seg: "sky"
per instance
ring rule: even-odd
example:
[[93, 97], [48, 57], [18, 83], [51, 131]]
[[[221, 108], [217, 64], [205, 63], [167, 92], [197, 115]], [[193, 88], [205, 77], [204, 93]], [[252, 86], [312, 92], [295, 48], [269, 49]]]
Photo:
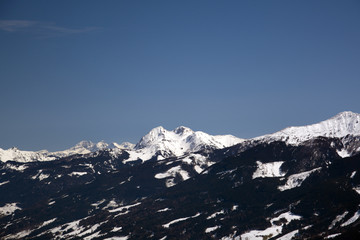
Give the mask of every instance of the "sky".
[[67, 1], [33, 1], [1, 0], [0, 5], [0, 148], [6, 149], [15, 146], [24, 150], [36, 150], [47, 149], [51, 151], [67, 149], [82, 140], [116, 142], [128, 141], [135, 143], [154, 127], [161, 126], [170, 130], [182, 125], [211, 134], [230, 134], [243, 138], [250, 138], [278, 131], [286, 127], [312, 124], [329, 118], [344, 110], [360, 113], [360, 1], [300, 1], [236, 0], [220, 1], [205, 0], [155, 1], [93, 1], [89, 0]]

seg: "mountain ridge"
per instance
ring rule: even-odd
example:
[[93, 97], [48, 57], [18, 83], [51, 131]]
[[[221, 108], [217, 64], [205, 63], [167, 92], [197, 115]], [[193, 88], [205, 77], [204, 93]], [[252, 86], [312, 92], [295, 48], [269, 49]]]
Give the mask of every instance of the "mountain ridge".
[[[354, 239], [360, 236], [359, 226], [360, 218], [360, 153], [360, 137], [357, 130], [357, 114], [346, 112], [320, 123], [335, 130], [330, 135], [320, 136], [291, 145], [283, 137], [280, 142], [269, 138], [262, 141], [250, 139], [233, 146], [217, 149], [212, 145], [198, 145], [197, 136], [203, 143], [217, 141], [216, 137], [184, 127], [179, 127], [171, 131], [158, 126], [140, 140], [140, 144], [111, 149], [104, 143], [81, 142], [74, 147], [74, 151], [84, 149], [90, 150], [103, 149], [87, 154], [79, 154], [50, 161], [18, 162], [0, 162], [0, 190], [5, 194], [0, 194], [0, 238], [9, 239], [148, 239], [270, 239]], [[313, 129], [311, 124], [304, 129]]]
[[308, 140], [312, 138], [319, 137], [342, 138], [348, 136], [346, 135], [360, 136], [360, 114], [349, 111], [344, 111], [326, 120], [316, 123], [308, 125], [302, 126], [294, 126], [288, 127], [274, 133], [261, 136], [253, 138], [254, 140], [271, 141], [284, 141], [290, 144], [295, 145]]
[[[154, 157], [161, 159], [173, 156], [181, 156], [185, 154], [198, 151], [202, 149], [211, 148], [219, 149], [229, 147], [246, 141], [247, 139], [238, 138], [232, 135], [212, 135], [199, 131], [194, 131], [188, 127], [180, 126], [171, 131], [167, 130], [164, 127], [160, 126], [152, 129], [148, 134], [143, 136], [137, 144], [125, 142], [121, 144], [115, 142], [109, 144], [103, 141], [95, 143], [88, 141], [81, 141], [73, 147], [62, 151], [50, 152], [46, 150], [36, 151], [25, 151], [14, 148], [10, 148], [6, 150], [0, 148], [0, 161], [4, 162], [9, 161], [27, 162], [36, 161], [49, 161], [77, 154], [87, 154], [101, 150], [110, 149], [117, 153], [122, 151], [126, 151], [131, 155], [127, 161], [134, 161], [140, 159], [144, 161], [148, 160]], [[253, 138], [247, 140], [252, 141], [268, 142], [275, 141], [284, 141], [289, 144], [295, 145], [319, 136], [343, 138], [349, 135], [356, 136], [360, 136], [360, 114], [349, 111], [344, 111], [326, 120], [313, 124], [302, 126], [294, 126], [285, 128], [277, 132]]]

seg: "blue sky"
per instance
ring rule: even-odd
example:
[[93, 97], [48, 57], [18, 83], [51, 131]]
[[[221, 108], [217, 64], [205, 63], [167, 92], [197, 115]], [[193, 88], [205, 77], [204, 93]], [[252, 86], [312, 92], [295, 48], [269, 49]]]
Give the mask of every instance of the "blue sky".
[[2, 0], [0, 4], [0, 77], [1, 84], [0, 105], [0, 148], [5, 149], [14, 146], [27, 150], [60, 150], [70, 147], [81, 140], [116, 142], [129, 141], [135, 143], [152, 128], [161, 125], [169, 130], [181, 125], [212, 134], [232, 134], [245, 139], [277, 131], [288, 126], [311, 124], [328, 118], [344, 110], [360, 112], [359, 90], [360, 86], [360, 2], [356, 1], [121, 1], [12, 1]]

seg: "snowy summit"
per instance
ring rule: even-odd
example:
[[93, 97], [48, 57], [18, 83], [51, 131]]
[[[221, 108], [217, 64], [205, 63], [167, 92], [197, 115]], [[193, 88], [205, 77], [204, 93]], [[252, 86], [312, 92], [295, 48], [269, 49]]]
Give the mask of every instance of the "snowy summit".
[[133, 151], [130, 151], [130, 156], [129, 160], [135, 160], [139, 159], [144, 160], [148, 160], [154, 156], [158, 156], [158, 159], [175, 156], [181, 156], [187, 153], [194, 152], [208, 148], [215, 149], [219, 149], [235, 145], [244, 141], [244, 140], [231, 135], [221, 135], [213, 136], [200, 131], [194, 131], [187, 127], [181, 126], [171, 131], [169, 131], [160, 126], [161, 127], [154, 128], [137, 143]]
[[313, 138], [318, 137], [342, 138], [348, 135], [355, 136], [360, 136], [360, 114], [349, 111], [345, 111], [340, 113], [333, 117], [327, 120], [314, 124], [305, 126], [293, 127], [289, 127], [275, 133], [254, 138], [254, 140], [271, 141], [284, 141], [290, 144], [295, 145]]

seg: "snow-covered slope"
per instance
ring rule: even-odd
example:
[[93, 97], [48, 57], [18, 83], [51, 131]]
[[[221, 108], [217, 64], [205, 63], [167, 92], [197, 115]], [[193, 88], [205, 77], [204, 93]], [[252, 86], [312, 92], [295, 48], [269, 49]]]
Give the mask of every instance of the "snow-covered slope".
[[295, 145], [313, 138], [322, 136], [325, 137], [340, 138], [344, 137], [348, 135], [356, 136], [360, 136], [360, 114], [348, 111], [340, 113], [333, 117], [327, 120], [314, 124], [306, 126], [294, 127], [289, 127], [275, 133], [258, 137], [252, 140], [268, 141], [266, 142], [275, 141], [285, 141], [289, 144]]
[[196, 152], [205, 149], [219, 149], [235, 145], [244, 141], [244, 140], [231, 135], [223, 135], [213, 136], [200, 131], [194, 131], [187, 127], [181, 126], [171, 131], [169, 131], [160, 126], [151, 130], [148, 134], [141, 138], [132, 151], [127, 151], [131, 154], [127, 161], [131, 161], [139, 159], [144, 160], [142, 161], [148, 160], [155, 156], [161, 159], [168, 157], [183, 156], [184, 154]]

